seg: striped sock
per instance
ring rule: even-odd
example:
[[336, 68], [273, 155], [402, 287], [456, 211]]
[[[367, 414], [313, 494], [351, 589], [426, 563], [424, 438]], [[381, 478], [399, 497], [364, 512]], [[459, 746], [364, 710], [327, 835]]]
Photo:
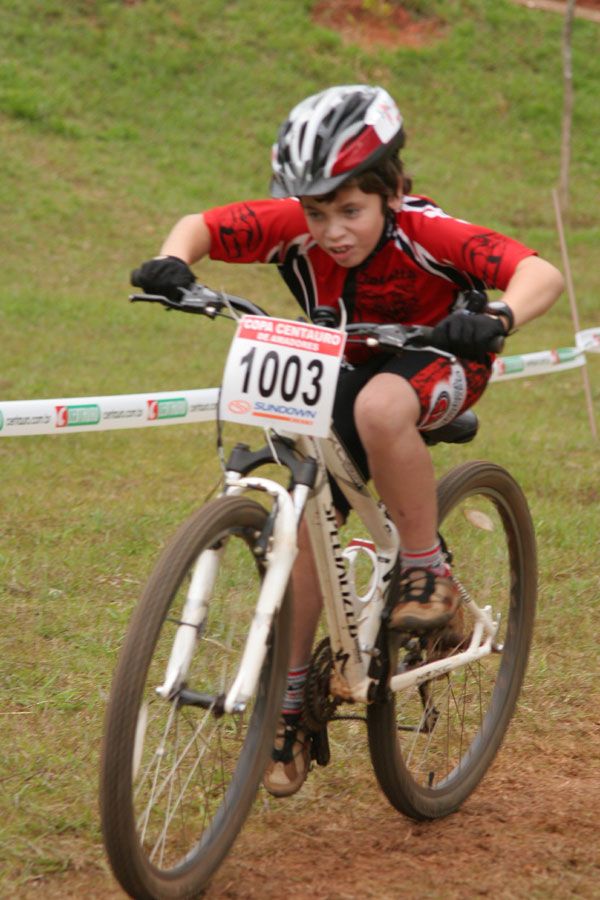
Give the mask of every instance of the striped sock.
[[287, 724], [292, 725], [297, 723], [302, 713], [304, 688], [309, 668], [308, 663], [303, 666], [288, 670], [286, 690], [284, 696], [282, 708], [282, 714]]
[[429, 548], [421, 550], [401, 550], [401, 569], [403, 572], [412, 568], [426, 569], [431, 571], [436, 575], [447, 577], [451, 571], [449, 566], [445, 561], [440, 542]]

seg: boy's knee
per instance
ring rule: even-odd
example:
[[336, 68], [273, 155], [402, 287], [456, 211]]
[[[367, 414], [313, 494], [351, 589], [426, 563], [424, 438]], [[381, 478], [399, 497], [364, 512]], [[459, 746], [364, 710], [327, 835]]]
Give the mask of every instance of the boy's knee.
[[364, 396], [359, 396], [355, 405], [355, 422], [363, 444], [367, 444], [374, 440], [389, 440], [401, 433], [408, 428], [416, 428], [415, 416], [411, 404], [397, 400], [391, 403], [389, 398], [372, 394]]
[[354, 407], [354, 416], [356, 425], [358, 430], [361, 435], [366, 432], [383, 429], [388, 426], [389, 410], [387, 417], [385, 411], [385, 401], [373, 392], [364, 390], [357, 398]]

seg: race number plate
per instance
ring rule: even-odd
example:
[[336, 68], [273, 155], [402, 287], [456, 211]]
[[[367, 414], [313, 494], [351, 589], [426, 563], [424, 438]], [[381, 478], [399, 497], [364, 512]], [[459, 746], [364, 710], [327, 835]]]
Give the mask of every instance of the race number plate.
[[337, 330], [289, 320], [258, 316], [244, 316], [240, 321], [227, 358], [220, 395], [220, 417], [226, 420], [263, 427], [271, 427], [318, 437], [328, 437], [336, 386], [346, 335]]

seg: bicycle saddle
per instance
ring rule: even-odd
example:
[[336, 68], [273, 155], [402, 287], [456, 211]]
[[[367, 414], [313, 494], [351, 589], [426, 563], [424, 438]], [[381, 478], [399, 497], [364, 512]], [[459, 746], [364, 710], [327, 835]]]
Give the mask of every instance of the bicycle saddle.
[[466, 443], [473, 440], [478, 430], [478, 419], [475, 413], [471, 410], [467, 410], [449, 423], [433, 430], [422, 431], [421, 434], [426, 444], [431, 446], [441, 442], [448, 443]]

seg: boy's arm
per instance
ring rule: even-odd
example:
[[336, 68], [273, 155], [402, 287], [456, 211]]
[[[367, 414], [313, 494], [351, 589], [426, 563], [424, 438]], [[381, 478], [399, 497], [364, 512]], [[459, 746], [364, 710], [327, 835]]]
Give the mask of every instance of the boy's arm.
[[190, 265], [199, 260], [210, 252], [211, 242], [210, 232], [206, 225], [202, 214], [190, 214], [179, 220], [163, 243], [159, 255], [145, 262], [131, 273], [131, 284], [140, 287], [147, 293], [163, 295], [176, 302], [182, 299], [182, 289], [188, 289], [196, 281]]
[[500, 308], [494, 317], [486, 314], [463, 315], [460, 311], [452, 313], [435, 326], [432, 341], [433, 346], [452, 352], [458, 356], [484, 363], [489, 359], [488, 352], [496, 337], [507, 334], [517, 327], [543, 314], [559, 298], [564, 286], [563, 276], [552, 264], [535, 256], [527, 256], [518, 262], [504, 292]]
[[210, 253], [211, 241], [211, 236], [202, 214], [191, 214], [184, 217], [177, 222], [163, 243], [160, 252], [160, 256], [174, 256], [191, 265]]
[[547, 261], [537, 256], [528, 256], [518, 263], [501, 299], [509, 306], [513, 313], [515, 328], [545, 313], [559, 297], [564, 288], [564, 280], [560, 271]]

